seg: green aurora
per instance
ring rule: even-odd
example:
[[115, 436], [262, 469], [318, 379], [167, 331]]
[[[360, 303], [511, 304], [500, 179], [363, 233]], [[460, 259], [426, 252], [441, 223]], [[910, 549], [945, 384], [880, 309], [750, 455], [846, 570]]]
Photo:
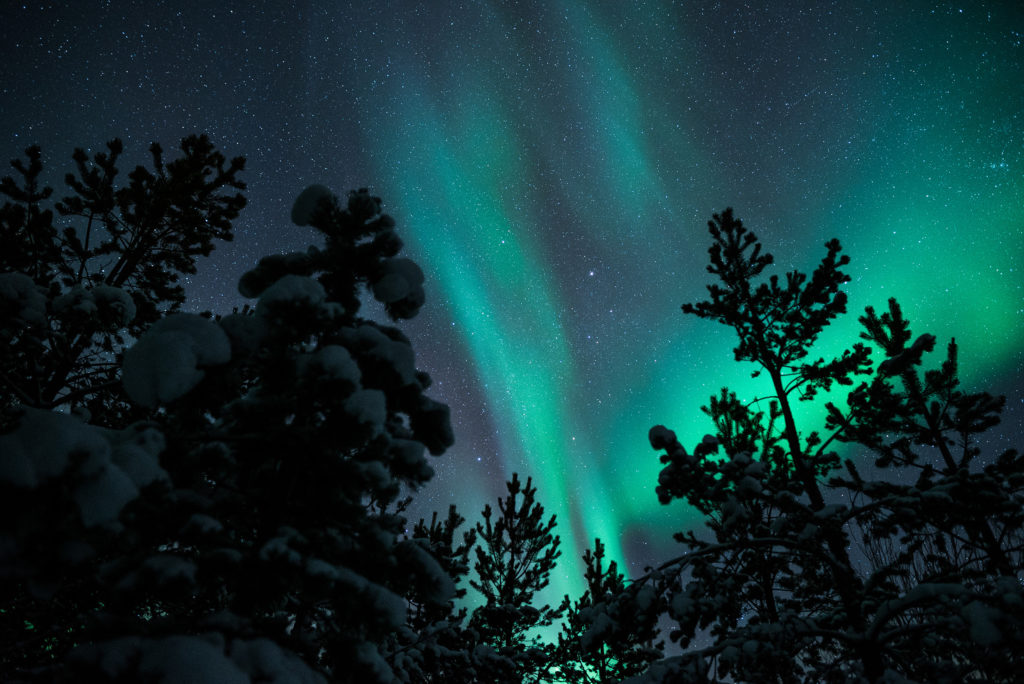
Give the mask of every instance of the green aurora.
[[[731, 330], [682, 315], [680, 304], [704, 298], [710, 215], [730, 205], [776, 257], [775, 273], [815, 267], [829, 238], [839, 237], [850, 257], [849, 314], [826, 331], [816, 351], [828, 356], [857, 341], [859, 312], [897, 296], [916, 333], [958, 338], [964, 384], [1010, 395], [1008, 428], [992, 447], [1021, 447], [1024, 387], [1024, 11], [1019, 0], [984, 2], [761, 0], [468, 0], [453, 2], [298, 0], [264, 4], [223, 0], [207, 11], [184, 11], [180, 3], [137, 1], [113, 3], [11, 3], [0, 11], [0, 37], [10, 49], [0, 101], [4, 159], [17, 158], [30, 143], [42, 144], [50, 182], [59, 191], [75, 145], [98, 150], [115, 135], [125, 139], [124, 172], [142, 159], [154, 139], [169, 149], [185, 135], [205, 131], [228, 156], [245, 155], [249, 204], [236, 225], [237, 240], [219, 248], [187, 284], [192, 307], [224, 312], [243, 302], [235, 292], [238, 277], [266, 253], [304, 249], [319, 238], [287, 220], [292, 202], [305, 185], [322, 182], [340, 194], [365, 185], [381, 196], [427, 279], [427, 306], [404, 327], [434, 383], [430, 395], [451, 405], [457, 445], [434, 462], [437, 477], [413, 499], [414, 517], [455, 504], [472, 523], [514, 470], [534, 477], [544, 506], [558, 517], [563, 553], [549, 599], [582, 591], [581, 553], [598, 535], [632, 575], [676, 552], [671, 532], [701, 524], [680, 502], [662, 508], [654, 492], [660, 465], [646, 438], [650, 426], [664, 423], [693, 445], [712, 427], [699, 407], [726, 385], [748, 402], [767, 396], [770, 388], [733, 360]], [[804, 430], [820, 427], [812, 406], [805, 406]]]
[[[454, 463], [438, 463], [440, 491], [453, 491], [472, 521], [486, 494], [502, 493], [495, 484], [515, 470], [535, 476], [545, 508], [558, 515], [565, 550], [553, 594], [581, 592], [580, 550], [598, 536], [633, 572], [671, 551], [669, 533], [700, 521], [682, 506], [660, 507], [653, 492], [660, 464], [645, 442], [649, 426], [663, 422], [693, 444], [710, 428], [699, 407], [723, 385], [750, 401], [767, 395], [766, 385], [732, 360], [732, 331], [683, 317], [678, 305], [699, 298], [707, 281], [705, 221], [731, 203], [777, 257], [776, 271], [814, 268], [827, 238], [838, 236], [851, 256], [850, 313], [830, 329], [817, 350], [826, 356], [857, 340], [859, 311], [897, 295], [916, 327], [960, 342], [965, 382], [984, 384], [1018, 367], [1024, 336], [1024, 201], [1022, 176], [1024, 81], [1021, 41], [1009, 17], [977, 9], [933, 13], [914, 7], [883, 14], [806, 5], [795, 17], [754, 9], [726, 33], [740, 15], [680, 11], [671, 2], [645, 3], [634, 18], [564, 0], [524, 13], [493, 1], [451, 16], [388, 57], [400, 73], [361, 118], [375, 123], [369, 137], [383, 143], [376, 170], [436, 286], [481, 389], [496, 437], [497, 467], [474, 468], [473, 444], [458, 444]], [[400, 16], [380, 31], [410, 35]], [[804, 425], [817, 428], [819, 414], [807, 406]]]

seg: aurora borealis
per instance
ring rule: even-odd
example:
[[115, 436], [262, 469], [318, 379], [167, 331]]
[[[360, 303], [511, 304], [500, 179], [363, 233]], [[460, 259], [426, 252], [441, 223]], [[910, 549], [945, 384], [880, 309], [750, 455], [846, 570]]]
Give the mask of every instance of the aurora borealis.
[[300, 2], [207, 4], [110, 0], [5, 6], [0, 15], [6, 66], [0, 98], [4, 160], [39, 142], [57, 188], [73, 147], [121, 137], [139, 161], [152, 139], [168, 148], [188, 132], [206, 132], [230, 155], [246, 155], [250, 204], [236, 226], [236, 241], [220, 247], [190, 287], [198, 309], [228, 310], [241, 302], [233, 283], [258, 257], [271, 251], [302, 249], [316, 238], [287, 222], [291, 201], [308, 183], [324, 183], [339, 193], [365, 185], [381, 196], [427, 278], [428, 304], [419, 318], [403, 326], [435, 383], [432, 394], [452, 406], [457, 445], [436, 462], [436, 478], [416, 499], [417, 515], [455, 503], [471, 522], [514, 471], [535, 477], [545, 509], [557, 514], [564, 546], [555, 592], [580, 592], [579, 552], [597, 536], [635, 572], [671, 552], [670, 533], [698, 521], [679, 504], [661, 508], [654, 493], [659, 464], [645, 437], [652, 424], [664, 423], [692, 445], [711, 427], [698, 408], [725, 384], [749, 401], [768, 389], [733, 361], [731, 331], [681, 314], [680, 304], [702, 297], [706, 280], [706, 223], [712, 213], [730, 205], [776, 256], [776, 271], [813, 268], [834, 236], [851, 257], [850, 313], [822, 339], [821, 356], [856, 341], [858, 312], [896, 296], [916, 331], [957, 338], [965, 384], [1009, 395], [1004, 441], [1020, 435], [1024, 364], [1024, 12], [1017, 2], [582, 2]]

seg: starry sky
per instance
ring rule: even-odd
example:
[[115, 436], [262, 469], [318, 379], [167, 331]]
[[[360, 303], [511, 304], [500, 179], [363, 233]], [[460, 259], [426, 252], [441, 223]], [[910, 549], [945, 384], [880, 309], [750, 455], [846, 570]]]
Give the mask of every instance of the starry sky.
[[[221, 245], [188, 286], [193, 308], [227, 312], [241, 302], [236, 279], [263, 254], [303, 249], [317, 237], [287, 220], [293, 199], [307, 184], [324, 183], [340, 194], [365, 185], [381, 196], [427, 278], [428, 305], [418, 318], [402, 325], [435, 383], [431, 394], [451, 405], [458, 444], [435, 462], [436, 478], [415, 499], [416, 516], [456, 503], [471, 521], [514, 471], [535, 477], [541, 502], [558, 517], [564, 555], [553, 581], [555, 595], [582, 590], [579, 554], [597, 535], [634, 573], [672, 552], [670, 533], [700, 522], [683, 504], [661, 507], [654, 493], [659, 464], [645, 437], [652, 424], [666, 424], [692, 445], [711, 427], [698, 408], [725, 384], [749, 401], [769, 389], [732, 358], [732, 331], [682, 314], [679, 305], [704, 297], [709, 216], [730, 205], [776, 256], [776, 271], [814, 268], [829, 238], [838, 237], [851, 257], [850, 314], [822, 336], [820, 354], [834, 353], [857, 340], [856, 314], [896, 295], [915, 330], [959, 341], [964, 385], [1008, 395], [1009, 411], [992, 449], [1019, 446], [1024, 370], [1024, 13], [1018, 0], [959, 2], [573, 0], [327, 1], [38, 0], [0, 3], [0, 158], [13, 159], [32, 143], [42, 144], [51, 184], [59, 189], [75, 145], [97, 151], [113, 136], [126, 141], [125, 170], [142, 161], [151, 140], [169, 150], [186, 134], [205, 131], [228, 156], [246, 155], [249, 204], [236, 224], [236, 241]], [[820, 416], [806, 409], [808, 430]]]

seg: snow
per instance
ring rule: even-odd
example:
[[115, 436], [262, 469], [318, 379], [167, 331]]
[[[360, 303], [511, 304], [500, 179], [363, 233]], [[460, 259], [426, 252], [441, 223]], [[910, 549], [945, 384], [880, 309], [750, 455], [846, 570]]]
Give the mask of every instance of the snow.
[[257, 306], [257, 315], [265, 316], [274, 305], [282, 303], [293, 304], [300, 303], [308, 305], [320, 305], [326, 298], [326, 293], [322, 285], [312, 277], [289, 274], [279, 279], [261, 293]]
[[392, 484], [392, 474], [382, 462], [377, 460], [371, 460], [362, 462], [354, 463], [353, 467], [357, 468], [362, 486], [369, 491], [380, 491], [385, 489]]
[[115, 445], [112, 460], [119, 468], [124, 471], [136, 486], [141, 488], [159, 480], [169, 480], [169, 476], [159, 463], [159, 456], [165, 448], [166, 442], [162, 433], [151, 425], [139, 423], [120, 431], [110, 431], [107, 438]]
[[968, 624], [970, 637], [975, 642], [983, 646], [993, 646], [1002, 641], [1003, 637], [1001, 632], [995, 622], [1000, 616], [1000, 611], [979, 601], [972, 601], [964, 606], [961, 610], [961, 614]]
[[73, 653], [73, 660], [98, 665], [99, 671], [108, 678], [127, 680], [132, 676], [138, 681], [171, 682], [189, 682], [193, 684], [249, 684], [250, 679], [223, 654], [223, 637], [217, 637], [172, 636], [156, 640], [133, 637], [127, 637], [99, 644], [82, 647]]
[[201, 513], [196, 513], [191, 516], [184, 527], [182, 531], [202, 534], [200, 535], [213, 534], [222, 531], [224, 528], [220, 522], [212, 517]]
[[88, 478], [75, 489], [73, 497], [78, 506], [83, 524], [88, 528], [115, 521], [125, 505], [138, 496], [139, 491], [128, 475], [112, 464], [104, 464], [100, 471]]
[[391, 303], [422, 292], [422, 287], [424, 280], [424, 275], [421, 269], [414, 261], [404, 258], [393, 258], [386, 261], [383, 266], [384, 275], [373, 284], [372, 288], [374, 297], [382, 303]]
[[925, 582], [914, 586], [902, 596], [884, 602], [877, 611], [874, 621], [876, 626], [883, 625], [903, 611], [925, 601], [946, 596], [955, 597], [964, 594], [967, 590], [962, 584], [952, 583], [929, 583]]
[[346, 399], [345, 404], [346, 411], [352, 415], [361, 423], [375, 426], [379, 428], [383, 426], [387, 417], [385, 393], [375, 389], [360, 389]]
[[590, 651], [596, 648], [607, 639], [609, 634], [613, 633], [615, 627], [615, 623], [607, 613], [594, 611], [590, 613], [595, 616], [592, 622], [583, 634], [580, 641], [581, 646], [584, 651]]
[[694, 607], [694, 601], [689, 593], [680, 592], [673, 595], [669, 604], [670, 608], [669, 614], [677, 620], [681, 621]]
[[365, 350], [366, 355], [385, 364], [398, 374], [400, 382], [404, 385], [416, 383], [415, 354], [409, 343], [392, 339], [382, 332], [378, 327], [368, 324], [364, 324], [355, 329], [352, 334], [352, 342], [358, 349]]
[[661, 425], [656, 425], [649, 429], [649, 441], [652, 447], [657, 450], [664, 449], [668, 450], [678, 443], [676, 435], [673, 431]]
[[238, 284], [238, 292], [247, 298], [257, 298], [269, 286], [286, 274], [310, 273], [315, 267], [313, 263], [321, 252], [318, 248], [312, 246], [303, 252], [293, 252], [282, 254], [273, 254], [261, 258], [255, 267], [242, 275]]
[[314, 353], [299, 360], [301, 374], [323, 376], [333, 380], [346, 380], [358, 386], [361, 376], [360, 369], [347, 349], [339, 345], [327, 345]]
[[89, 527], [115, 523], [124, 505], [138, 496], [139, 488], [159, 479], [167, 479], [167, 474], [159, 465], [157, 457], [164, 447], [163, 435], [149, 425], [133, 426], [119, 432], [88, 425], [73, 415], [24, 407], [16, 430], [0, 437], [0, 480], [23, 489], [33, 489], [52, 479], [63, 475], [75, 464], [72, 497], [78, 507], [83, 524]]
[[233, 661], [250, 676], [253, 682], [265, 682], [269, 684], [318, 684], [325, 683], [324, 678], [313, 671], [294, 654], [286, 651], [270, 640], [261, 638], [250, 640], [234, 640], [228, 652]]
[[412, 418], [413, 425], [419, 439], [433, 455], [439, 455], [454, 443], [454, 434], [450, 419], [450, 409], [448, 405], [434, 400], [424, 395], [420, 395], [415, 413]]
[[76, 285], [67, 292], [55, 298], [53, 302], [53, 308], [55, 312], [62, 313], [73, 311], [88, 316], [94, 315], [98, 309], [95, 301], [88, 290], [83, 285]]
[[744, 495], [757, 495], [761, 493], [762, 489], [762, 483], [757, 479], [749, 475], [745, 475], [738, 481], [736, 489], [737, 493]]
[[21, 488], [35, 488], [45, 481], [62, 474], [68, 468], [71, 453], [80, 453], [88, 456], [109, 457], [110, 445], [100, 431], [67, 414], [31, 408], [24, 408], [17, 429], [0, 437], [0, 480]]
[[410, 572], [424, 581], [424, 589], [428, 589], [427, 599], [440, 605], [452, 599], [455, 595], [455, 586], [452, 579], [436, 559], [415, 540], [406, 540], [399, 545], [399, 557], [406, 561], [403, 565], [410, 568]]
[[148, 648], [142, 649], [142, 658], [139, 664], [139, 675], [154, 677], [155, 681], [176, 682], [189, 682], [193, 684], [212, 684], [219, 682], [230, 684], [235, 682], [248, 683], [249, 679], [237, 666], [225, 657], [222, 646], [199, 637], [181, 636], [172, 636], [152, 643]]
[[92, 289], [92, 295], [100, 309], [110, 310], [117, 314], [116, 321], [121, 325], [128, 325], [133, 321], [136, 315], [136, 307], [134, 301], [128, 292], [120, 288], [103, 284], [99, 284]]
[[407, 605], [403, 597], [355, 572], [347, 568], [335, 566], [337, 574], [336, 581], [354, 592], [361, 594], [372, 602], [375, 611], [381, 621], [394, 627], [401, 625], [405, 622]]
[[193, 562], [179, 556], [167, 554], [148, 557], [144, 562], [142, 567], [155, 576], [159, 584], [169, 584], [183, 582], [191, 585], [195, 583], [197, 567]]
[[241, 563], [244, 557], [242, 553], [236, 549], [228, 548], [218, 548], [206, 553], [206, 559], [215, 564], [234, 565]]
[[380, 654], [377, 648], [374, 644], [367, 642], [362, 642], [356, 646], [356, 659], [370, 670], [371, 670], [377, 682], [389, 682], [394, 681], [394, 674], [388, 664]]
[[425, 461], [425, 445], [419, 441], [396, 438], [393, 439], [390, 447], [396, 462], [406, 466], [416, 465]]
[[232, 351], [239, 354], [251, 354], [258, 349], [266, 333], [266, 325], [264, 319], [251, 315], [238, 313], [223, 316], [218, 322], [230, 340]]
[[53, 306], [54, 311], [60, 313], [71, 311], [84, 316], [104, 315], [119, 326], [128, 325], [136, 316], [136, 307], [134, 301], [129, 293], [121, 288], [104, 284], [99, 284], [91, 288], [80, 285], [76, 285], [66, 292], [54, 299]]
[[818, 519], [824, 519], [841, 516], [848, 510], [848, 506], [844, 504], [830, 504], [815, 512], [814, 517]]
[[656, 600], [656, 592], [651, 586], [645, 585], [638, 590], [634, 597], [634, 603], [638, 610], [642, 612], [650, 609], [654, 604]]
[[266, 561], [279, 558], [283, 558], [287, 563], [297, 566], [301, 564], [302, 558], [300, 554], [291, 547], [291, 542], [296, 541], [300, 543], [306, 543], [305, 539], [295, 528], [283, 527], [278, 530], [278, 535], [264, 544], [259, 553], [259, 557]]
[[175, 400], [192, 390], [204, 377], [203, 367], [227, 363], [231, 357], [231, 342], [221, 327], [212, 321], [194, 314], [173, 314], [154, 323], [124, 355], [123, 384], [130, 398], [137, 403], [149, 407]]
[[69, 540], [61, 543], [58, 552], [60, 560], [64, 563], [72, 565], [77, 565], [95, 556], [95, 551], [92, 546], [80, 540]]
[[316, 211], [320, 205], [321, 201], [332, 201], [333, 193], [325, 186], [318, 184], [313, 184], [304, 189], [295, 200], [291, 213], [291, 220], [297, 225], [303, 226], [309, 225]]
[[46, 298], [40, 288], [34, 283], [30, 277], [21, 273], [12, 272], [0, 274], [0, 313], [19, 320], [28, 325], [41, 324], [45, 321], [46, 313]]
[[333, 565], [320, 559], [314, 558], [307, 559], [306, 568], [307, 574], [313, 577], [325, 579], [329, 581], [335, 581], [340, 578], [340, 574], [337, 568]]

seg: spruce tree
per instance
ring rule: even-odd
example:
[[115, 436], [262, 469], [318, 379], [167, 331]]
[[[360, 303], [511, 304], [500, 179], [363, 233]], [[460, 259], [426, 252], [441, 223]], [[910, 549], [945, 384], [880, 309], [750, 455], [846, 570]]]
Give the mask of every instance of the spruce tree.
[[475, 525], [479, 544], [476, 548], [475, 579], [470, 582], [485, 602], [474, 611], [470, 623], [480, 643], [493, 651], [500, 659], [491, 661], [493, 669], [489, 676], [496, 681], [510, 682], [537, 681], [546, 676], [546, 668], [551, 658], [549, 645], [544, 643], [535, 630], [551, 626], [560, 616], [560, 609], [546, 604], [536, 607], [534, 603], [537, 593], [548, 587], [550, 575], [560, 554], [560, 538], [553, 533], [556, 526], [556, 515], [545, 520], [543, 507], [536, 499], [536, 490], [530, 477], [523, 485], [516, 472], [506, 484], [508, 495], [498, 499], [498, 516], [488, 503], [482, 512], [483, 520]]
[[[937, 341], [928, 333], [915, 337], [895, 300], [881, 317], [870, 307], [861, 318], [864, 338], [833, 359], [808, 360], [817, 336], [846, 309], [844, 257], [836, 240], [826, 243], [826, 256], [810, 276], [798, 271], [760, 279], [773, 258], [728, 209], [711, 222], [710, 272], [717, 277], [707, 301], [684, 305], [685, 312], [726, 324], [737, 333], [736, 360], [754, 362], [769, 384], [768, 397], [746, 404], [725, 387], [705, 408], [716, 429], [688, 451], [671, 430], [659, 425], [650, 430], [651, 446], [663, 452], [657, 494], [665, 505], [680, 498], [705, 514], [708, 534], [677, 533], [684, 553], [652, 570], [624, 591], [621, 601], [672, 621], [670, 637], [684, 652], [653, 664], [643, 681], [832, 682], [912, 682], [1016, 681], [1024, 645], [1022, 574], [1024, 459], [1012, 450], [983, 459], [978, 437], [998, 423], [1003, 398], [959, 390], [957, 348], [952, 340], [939, 367], [927, 368], [925, 361]], [[798, 427], [793, 404], [818, 399], [838, 384], [854, 388], [842, 403], [826, 400], [827, 419], [820, 429]], [[871, 450], [879, 456], [870, 471], [831, 449], [840, 441]], [[591, 618], [590, 631], [607, 624], [607, 613]], [[871, 362], [872, 346], [885, 356], [878, 364]]]
[[[46, 575], [46, 568], [72, 563], [97, 600], [89, 610], [78, 611], [77, 648], [57, 665], [30, 662], [21, 672], [48, 679], [64, 674], [71, 680], [264, 681], [391, 681], [408, 677], [388, 656], [388, 645], [407, 621], [408, 595], [424, 606], [444, 610], [454, 595], [453, 581], [421, 541], [404, 538], [403, 497], [433, 476], [426, 453], [440, 454], [453, 442], [447, 407], [427, 397], [430, 376], [416, 369], [411, 343], [397, 327], [362, 317], [363, 299], [374, 296], [395, 321], [415, 316], [423, 302], [423, 274], [414, 262], [399, 256], [402, 244], [379, 199], [365, 190], [350, 192], [343, 203], [321, 185], [300, 194], [291, 218], [320, 230], [325, 244], [303, 252], [266, 257], [240, 280], [240, 293], [257, 301], [252, 309], [216, 318], [177, 313], [153, 321], [124, 354], [122, 382], [127, 399], [154, 419], [114, 433], [67, 414], [29, 406], [17, 407], [13, 429], [0, 437], [0, 499], [4, 506], [2, 572], [39, 592], [61, 592], [68, 577]], [[37, 533], [41, 524], [61, 533], [44, 538]]]
[[465, 521], [453, 504], [442, 521], [435, 511], [429, 524], [421, 518], [408, 535], [412, 542], [419, 545], [435, 559], [455, 587], [447, 601], [437, 602], [435, 589], [430, 585], [412, 584], [405, 597], [408, 603], [405, 625], [393, 635], [386, 646], [387, 657], [395, 670], [405, 673], [411, 681], [424, 682], [471, 683], [480, 681], [470, 646], [474, 636], [466, 629], [467, 607], [457, 604], [466, 596], [466, 589], [460, 584], [470, 571], [470, 559], [477, 532], [473, 527], [459, 536], [457, 531]]
[[[157, 433], [142, 424], [128, 426], [152, 411], [129, 403], [119, 380], [125, 346], [160, 318], [179, 309], [185, 298], [180, 278], [196, 271], [197, 258], [210, 254], [216, 240], [232, 240], [232, 222], [244, 206], [243, 157], [227, 160], [205, 135], [183, 138], [176, 157], [167, 161], [159, 144], [150, 146], [150, 167], [138, 166], [124, 179], [117, 168], [124, 146], [115, 138], [90, 158], [82, 148], [73, 151], [74, 170], [64, 176], [70, 192], [58, 201], [45, 183], [42, 150], [36, 145], [25, 150], [26, 158], [10, 162], [16, 173], [0, 180], [4, 203], [0, 210], [0, 434], [28, 421], [34, 425], [35, 439], [58, 451], [74, 448], [109, 462], [94, 449], [123, 453], [137, 446], [144, 450], [156, 449]], [[94, 489], [106, 495], [110, 506], [124, 505], [128, 489], [96, 475], [104, 470], [86, 459], [73, 467], [84, 477], [56, 478], [52, 468], [30, 462], [25, 455], [36, 447], [7, 441], [0, 487], [13, 482], [22, 486], [0, 492], [0, 511], [8, 525], [5, 543], [36, 547], [32, 562], [21, 556], [5, 559], [0, 607], [0, 668], [8, 671], [62, 657], [77, 640], [85, 618], [100, 605], [92, 571], [104, 558], [96, 552], [110, 541], [93, 525], [82, 525], [106, 514], [81, 503], [96, 501]], [[82, 423], [122, 430], [110, 439]], [[81, 420], [41, 413], [55, 410], [77, 415]], [[151, 483], [147, 475], [138, 474], [131, 487]]]
[[[561, 606], [565, 612], [565, 622], [559, 635], [556, 653], [560, 681], [584, 683], [613, 683], [643, 672], [649, 663], [663, 656], [663, 643], [659, 638], [657, 626], [644, 612], [628, 612], [632, 607], [629, 602], [622, 602], [618, 599], [626, 590], [626, 578], [618, 569], [616, 561], [612, 560], [605, 565], [605, 548], [600, 539], [595, 539], [593, 550], [587, 549], [583, 555], [586, 589], [580, 598], [572, 602], [566, 595]], [[626, 623], [630, 624], [629, 630], [621, 627]], [[601, 616], [595, 624], [594, 616]]]
[[226, 159], [205, 136], [194, 135], [181, 140], [179, 156], [167, 162], [160, 144], [150, 146], [151, 168], [139, 165], [122, 181], [118, 164], [124, 146], [117, 138], [91, 157], [80, 148], [73, 151], [74, 171], [64, 176], [71, 193], [54, 203], [52, 188], [44, 185], [41, 148], [34, 146], [26, 150], [27, 161], [11, 161], [18, 177], [6, 176], [0, 182], [0, 193], [7, 198], [0, 211], [0, 331], [4, 344], [0, 345], [0, 406], [9, 421], [13, 407], [58, 408], [88, 411], [111, 427], [123, 427], [142, 413], [125, 403], [118, 379], [125, 342], [165, 315], [179, 310], [185, 298], [181, 278], [196, 272], [196, 258], [210, 254], [216, 240], [232, 240], [232, 223], [247, 201], [238, 191], [246, 188], [237, 175], [244, 169], [245, 158]]

